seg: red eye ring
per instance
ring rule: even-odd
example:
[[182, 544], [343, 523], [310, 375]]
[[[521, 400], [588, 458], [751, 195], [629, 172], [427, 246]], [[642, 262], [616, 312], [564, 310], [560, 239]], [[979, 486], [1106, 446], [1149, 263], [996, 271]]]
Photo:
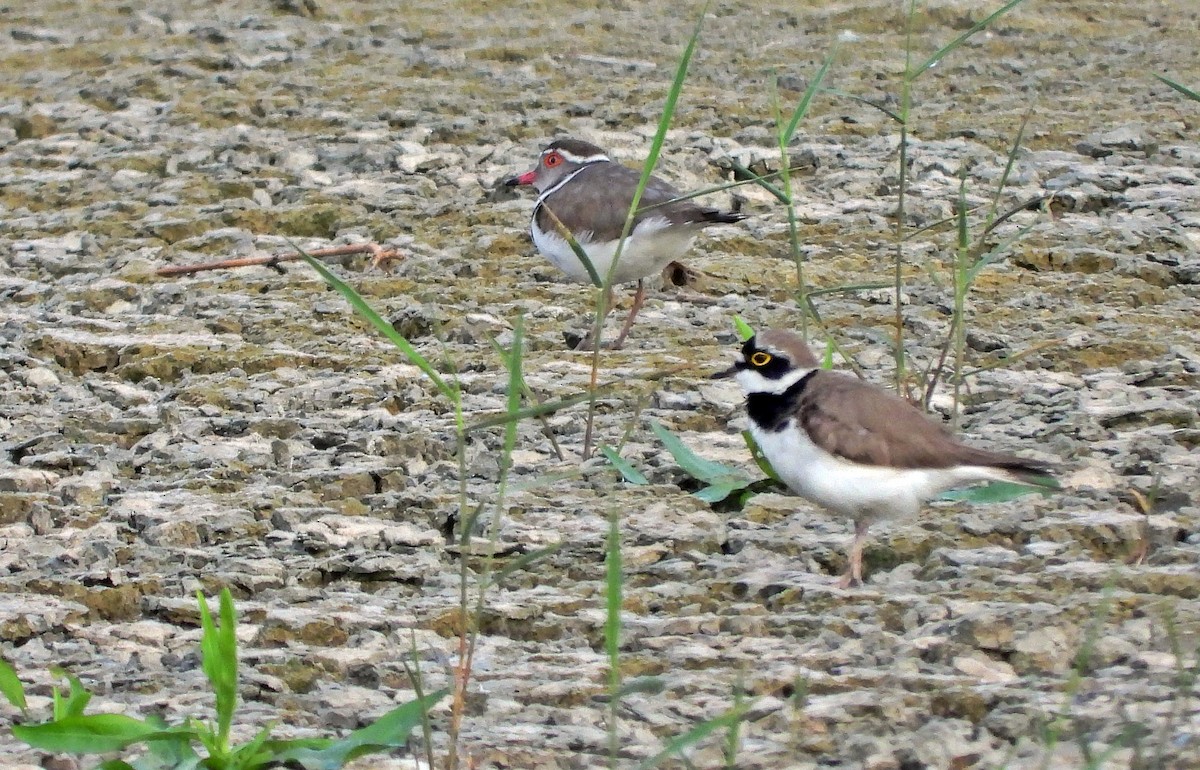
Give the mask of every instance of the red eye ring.
[[547, 154], [542, 163], [548, 168], [553, 168], [563, 162], [563, 158], [561, 154], [556, 151]]

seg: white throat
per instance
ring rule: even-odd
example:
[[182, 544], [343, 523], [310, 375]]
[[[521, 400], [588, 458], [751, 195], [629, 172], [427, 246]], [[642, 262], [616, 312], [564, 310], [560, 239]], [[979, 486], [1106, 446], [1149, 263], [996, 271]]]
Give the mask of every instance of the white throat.
[[747, 395], [761, 393], [778, 395], [783, 393], [815, 370], [811, 368], [797, 368], [788, 372], [782, 377], [778, 379], [771, 379], [752, 369], [742, 369], [734, 376]]

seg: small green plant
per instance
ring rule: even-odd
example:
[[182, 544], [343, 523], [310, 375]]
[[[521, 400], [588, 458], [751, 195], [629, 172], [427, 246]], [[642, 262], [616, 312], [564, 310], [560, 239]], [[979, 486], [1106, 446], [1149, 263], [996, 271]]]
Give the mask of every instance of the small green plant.
[[1172, 79], [1162, 75], [1154, 74], [1154, 77], [1166, 85], [1188, 98], [1194, 101], [1200, 102], [1200, 93]]
[[[191, 717], [173, 726], [157, 717], [142, 719], [115, 713], [85, 713], [93, 696], [75, 676], [59, 668], [51, 669], [55, 675], [67, 679], [68, 689], [64, 695], [56, 686], [52, 691], [52, 712], [50, 721], [22, 723], [11, 728], [14, 737], [40, 750], [77, 754], [102, 754], [136, 748], [145, 752], [131, 761], [116, 759], [100, 763], [99, 770], [193, 770], [248, 770], [284, 766], [316, 770], [336, 770], [357, 757], [404, 748], [413, 729], [423, 721], [428, 710], [448, 692], [443, 689], [402, 705], [343, 738], [271, 739], [271, 725], [262, 727], [251, 740], [234, 746], [230, 740], [237, 702], [238, 670], [235, 605], [227, 588], [220, 593], [218, 620], [214, 620], [204, 596], [197, 593], [202, 631], [201, 643], [202, 669], [214, 692], [216, 723]], [[10, 703], [28, 717], [24, 687], [9, 663], [0, 661], [0, 691]]]

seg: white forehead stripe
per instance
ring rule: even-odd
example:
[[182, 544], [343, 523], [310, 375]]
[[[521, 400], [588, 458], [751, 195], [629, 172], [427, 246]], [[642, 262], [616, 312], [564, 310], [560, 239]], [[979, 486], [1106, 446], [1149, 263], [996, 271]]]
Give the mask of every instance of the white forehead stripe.
[[553, 152], [557, 152], [567, 161], [578, 164], [585, 164], [610, 161], [607, 155], [600, 153], [587, 156], [580, 156], [563, 149], [556, 148], [544, 151], [543, 155]]

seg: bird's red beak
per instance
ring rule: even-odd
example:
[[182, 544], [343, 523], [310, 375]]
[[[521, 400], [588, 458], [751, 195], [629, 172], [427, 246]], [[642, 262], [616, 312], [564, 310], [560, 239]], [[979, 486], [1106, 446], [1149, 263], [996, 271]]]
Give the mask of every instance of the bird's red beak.
[[533, 184], [535, 177], [535, 172], [531, 170], [531, 171], [516, 176], [510, 177], [502, 182], [506, 186], [520, 186]]

